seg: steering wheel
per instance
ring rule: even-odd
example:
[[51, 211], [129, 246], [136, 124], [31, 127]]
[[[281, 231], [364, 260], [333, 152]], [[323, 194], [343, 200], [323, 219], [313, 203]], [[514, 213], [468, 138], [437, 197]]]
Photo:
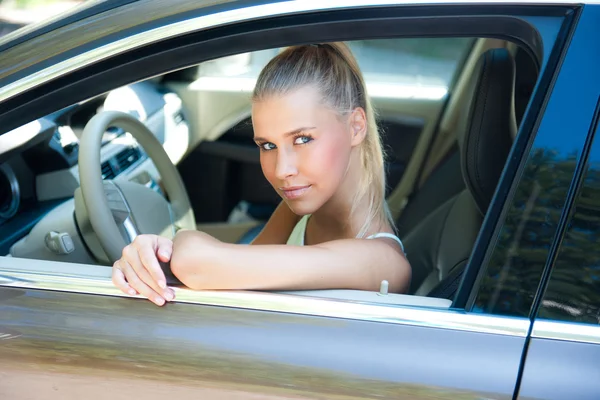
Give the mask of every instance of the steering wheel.
[[[85, 126], [80, 142], [78, 159], [79, 164], [80, 187], [75, 192], [75, 212], [78, 225], [84, 240], [90, 250], [99, 261], [112, 263], [121, 257], [122, 249], [131, 242], [140, 234], [157, 234], [172, 239], [178, 229], [196, 229], [195, 219], [186, 189], [178, 172], [161, 144], [150, 130], [141, 122], [129, 114], [118, 111], [104, 111], [94, 116]], [[155, 166], [161, 178], [168, 200], [156, 191], [142, 184], [124, 181], [103, 180], [101, 169], [101, 152], [102, 138], [109, 127], [118, 127], [131, 134], [139, 143]]]

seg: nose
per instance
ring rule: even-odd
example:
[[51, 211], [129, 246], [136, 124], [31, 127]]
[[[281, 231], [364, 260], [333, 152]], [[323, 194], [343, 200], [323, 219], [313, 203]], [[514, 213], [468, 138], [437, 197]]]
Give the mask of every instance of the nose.
[[280, 180], [284, 180], [297, 174], [297, 162], [295, 152], [279, 148], [278, 151], [276, 170], [276, 177]]

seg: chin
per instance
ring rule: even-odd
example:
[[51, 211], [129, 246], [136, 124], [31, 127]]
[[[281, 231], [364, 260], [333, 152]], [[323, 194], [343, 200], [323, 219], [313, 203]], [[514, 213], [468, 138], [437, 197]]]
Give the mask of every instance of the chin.
[[320, 207], [311, 202], [304, 200], [284, 200], [290, 209], [293, 213], [299, 216], [303, 216], [313, 214], [317, 211]]

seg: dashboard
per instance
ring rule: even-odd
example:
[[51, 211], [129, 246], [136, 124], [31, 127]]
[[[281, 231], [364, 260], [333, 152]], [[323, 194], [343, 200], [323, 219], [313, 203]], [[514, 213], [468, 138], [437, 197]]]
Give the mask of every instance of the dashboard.
[[[188, 149], [190, 132], [181, 99], [172, 91], [150, 80], [136, 83], [57, 111], [0, 136], [0, 255], [7, 255], [14, 244], [25, 238], [30, 230], [50, 211], [66, 201], [72, 200], [75, 191], [80, 185], [78, 166], [79, 144], [86, 124], [94, 115], [104, 110], [116, 110], [126, 112], [136, 117], [151, 130], [162, 145], [174, 164], [179, 162]], [[146, 154], [129, 133], [111, 126], [102, 137], [101, 158], [102, 179], [126, 180], [140, 183], [159, 191], [159, 174]]]

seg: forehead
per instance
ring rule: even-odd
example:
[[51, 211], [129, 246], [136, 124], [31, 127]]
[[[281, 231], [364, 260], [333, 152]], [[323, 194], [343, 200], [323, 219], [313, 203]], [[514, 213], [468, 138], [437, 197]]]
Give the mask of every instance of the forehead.
[[313, 87], [308, 86], [302, 88], [296, 89], [284, 94], [276, 94], [268, 95], [258, 100], [255, 100], [252, 105], [252, 115], [253, 119], [260, 123], [268, 121], [272, 123], [276, 121], [286, 121], [300, 116], [304, 118], [318, 114], [318, 111], [324, 108], [320, 100], [320, 95], [317, 89]]
[[275, 102], [278, 103], [284, 103], [288, 105], [304, 105], [320, 103], [322, 98], [322, 95], [319, 89], [314, 85], [305, 85], [303, 86], [283, 91], [275, 91], [271, 92], [267, 89], [266, 93], [253, 102], [255, 104], [262, 104]]
[[330, 108], [323, 105], [321, 101], [321, 95], [317, 89], [309, 86], [291, 91], [285, 94], [275, 94], [267, 96], [259, 100], [254, 101], [252, 105], [252, 120], [255, 134], [266, 135], [274, 135], [281, 134], [307, 126], [321, 126], [329, 123], [333, 120], [337, 120], [335, 112]]

